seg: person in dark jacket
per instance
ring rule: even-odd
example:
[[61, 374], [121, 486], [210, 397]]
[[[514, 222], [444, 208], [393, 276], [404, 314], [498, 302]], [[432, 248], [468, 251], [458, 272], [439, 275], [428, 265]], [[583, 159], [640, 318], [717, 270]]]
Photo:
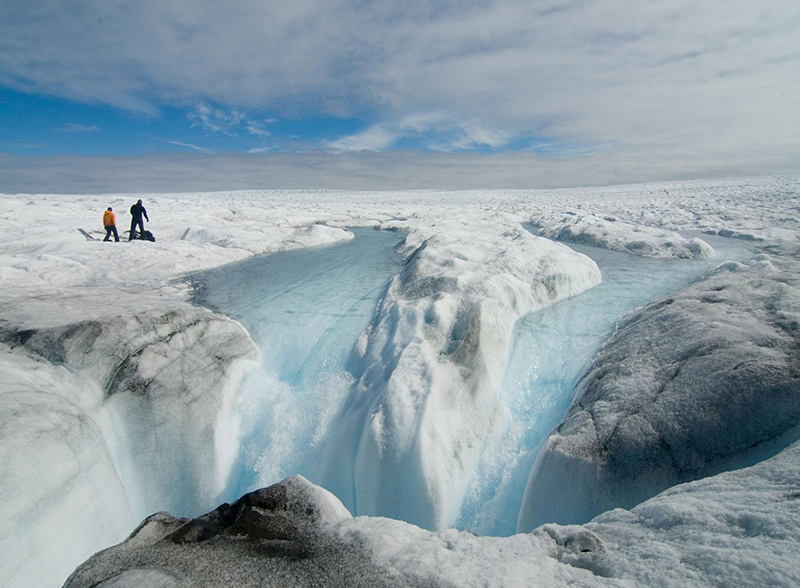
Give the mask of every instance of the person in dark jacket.
[[136, 227], [139, 227], [138, 237], [143, 240], [144, 229], [142, 217], [149, 222], [149, 218], [140, 198], [131, 208], [130, 212], [132, 216], [131, 225], [129, 236], [129, 241], [133, 239], [136, 234]]
[[106, 235], [103, 241], [110, 241], [111, 234], [113, 234], [115, 241], [119, 243], [119, 238], [116, 226], [115, 217], [112, 207], [108, 207], [104, 213], [103, 220], [104, 227], [106, 231]]

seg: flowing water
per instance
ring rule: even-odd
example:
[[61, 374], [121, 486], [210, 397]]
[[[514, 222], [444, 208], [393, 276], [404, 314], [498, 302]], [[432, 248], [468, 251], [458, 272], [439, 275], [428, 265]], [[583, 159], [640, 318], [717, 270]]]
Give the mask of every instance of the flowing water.
[[231, 497], [278, 481], [290, 475], [301, 474], [314, 481], [327, 433], [353, 382], [347, 367], [350, 352], [359, 334], [365, 330], [390, 279], [399, 270], [400, 260], [393, 248], [405, 237], [403, 233], [354, 228], [356, 239], [340, 244], [260, 256], [194, 275], [195, 302], [241, 322], [261, 350], [264, 369], [251, 372], [237, 412], [240, 416], [243, 444], [238, 477], [231, 485]]

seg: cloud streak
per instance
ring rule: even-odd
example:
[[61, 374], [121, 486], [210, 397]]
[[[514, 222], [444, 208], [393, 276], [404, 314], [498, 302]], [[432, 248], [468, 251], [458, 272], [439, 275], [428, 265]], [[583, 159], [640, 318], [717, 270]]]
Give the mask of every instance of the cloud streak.
[[213, 150], [203, 147], [187, 143], [171, 140], [166, 140], [167, 143], [178, 146], [187, 148], [204, 153], [209, 154], [213, 154], [214, 152]]
[[69, 123], [62, 126], [59, 130], [66, 133], [89, 133], [98, 132], [101, 130], [97, 125], [91, 125], [87, 126], [76, 123]]

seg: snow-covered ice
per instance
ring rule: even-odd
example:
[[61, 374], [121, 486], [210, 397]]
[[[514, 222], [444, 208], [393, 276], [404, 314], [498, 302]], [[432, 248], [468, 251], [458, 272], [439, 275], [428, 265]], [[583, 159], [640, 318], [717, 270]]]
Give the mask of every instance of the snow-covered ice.
[[[140, 518], [158, 509], [195, 517], [230, 495], [243, 447], [240, 397], [253, 391], [238, 385], [263, 361], [250, 334], [235, 321], [192, 306], [186, 274], [265, 253], [352, 240], [355, 226], [407, 231], [400, 253], [404, 261], [352, 351], [353, 386], [343, 399], [334, 436], [326, 440], [328, 460], [317, 479], [354, 511], [395, 515], [436, 530], [452, 524], [486, 448], [503, 435], [509, 412], [500, 393], [514, 325], [526, 314], [597, 284], [600, 276], [593, 261], [521, 227], [535, 224], [544, 235], [561, 230], [564, 217], [580, 218], [603, 231], [580, 230], [598, 245], [678, 257], [710, 254], [706, 245], [668, 233], [695, 231], [748, 239], [765, 252], [750, 265], [724, 264], [711, 279], [673, 297], [685, 301], [721, 275], [749, 276], [746, 288], [705, 292], [723, 302], [694, 301], [717, 310], [707, 313], [710, 333], [738, 333], [736, 357], [767, 355], [769, 376], [777, 378], [782, 410], [755, 402], [719, 407], [728, 398], [707, 382], [724, 376], [743, 398], [753, 390], [749, 359], [738, 370], [698, 369], [691, 382], [703, 381], [712, 412], [677, 399], [652, 421], [664, 424], [658, 437], [690, 449], [690, 467], [679, 467], [652, 485], [637, 477], [639, 495], [582, 526], [549, 525], [515, 537], [489, 538], [453, 530], [430, 532], [404, 522], [367, 517], [312, 522], [308, 533], [325, 536], [310, 568], [291, 563], [296, 586], [346, 566], [392, 585], [712, 585], [726, 573], [740, 585], [797, 585], [798, 567], [787, 554], [797, 540], [797, 450], [790, 436], [798, 386], [791, 357], [798, 321], [795, 288], [800, 177], [776, 177], [549, 191], [383, 192], [292, 191], [154, 195], [0, 195], [0, 335], [0, 401], [4, 412], [2, 465], [4, 504], [0, 520], [14, 544], [0, 555], [0, 584], [11, 586], [57, 586], [90, 552], [121, 539]], [[246, 572], [241, 565], [269, 566], [259, 558], [220, 549], [206, 561], [176, 547], [170, 558], [141, 569], [121, 557], [116, 577], [93, 578], [94, 585], [176, 585]], [[157, 243], [86, 241], [75, 228], [98, 231], [103, 210], [111, 204], [119, 212], [142, 197]], [[684, 362], [703, 350], [704, 332], [684, 328]], [[773, 446], [745, 456], [741, 446], [767, 430]], [[538, 466], [531, 488], [565, 472]], [[703, 436], [702, 417], [711, 418], [724, 433]], [[736, 319], [722, 312], [724, 304], [737, 308]], [[684, 426], [673, 418], [694, 410]], [[152, 520], [175, 529], [165, 514]], [[288, 570], [276, 559], [270, 573]], [[315, 489], [316, 502], [332, 503]]]
[[700, 238], [685, 238], [676, 232], [640, 226], [628, 221], [621, 221], [612, 216], [600, 216], [593, 214], [580, 214], [573, 212], [538, 217], [530, 224], [535, 233], [555, 240], [592, 245], [618, 251], [655, 258], [676, 258], [699, 259], [713, 257], [714, 249]]

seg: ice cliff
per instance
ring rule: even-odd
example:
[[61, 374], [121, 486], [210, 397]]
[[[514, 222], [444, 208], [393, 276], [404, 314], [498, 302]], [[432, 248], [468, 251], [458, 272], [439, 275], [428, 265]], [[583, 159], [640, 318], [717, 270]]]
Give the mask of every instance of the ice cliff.
[[762, 254], [748, 265], [726, 262], [690, 288], [630, 314], [602, 349], [576, 389], [576, 399], [561, 425], [550, 435], [530, 477], [517, 528], [524, 533], [544, 522], [580, 523], [615, 507], [629, 508], [671, 486], [755, 462], [778, 451], [799, 436], [800, 414], [800, 284], [796, 257]]

